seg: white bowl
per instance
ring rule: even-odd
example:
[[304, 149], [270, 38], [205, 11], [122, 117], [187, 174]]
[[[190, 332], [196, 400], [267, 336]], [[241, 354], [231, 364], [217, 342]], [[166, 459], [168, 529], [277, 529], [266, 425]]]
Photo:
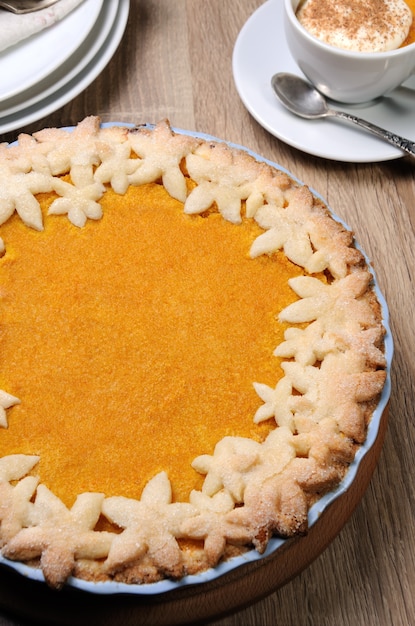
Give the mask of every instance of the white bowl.
[[345, 103], [354, 104], [370, 101], [386, 94], [396, 88], [415, 72], [415, 43], [391, 51], [367, 53], [363, 52], [355, 52], [334, 47], [321, 41], [309, 33], [300, 23], [295, 14], [300, 0], [284, 0], [284, 24], [288, 46], [294, 59], [307, 78], [316, 86], [319, 91], [331, 99]]

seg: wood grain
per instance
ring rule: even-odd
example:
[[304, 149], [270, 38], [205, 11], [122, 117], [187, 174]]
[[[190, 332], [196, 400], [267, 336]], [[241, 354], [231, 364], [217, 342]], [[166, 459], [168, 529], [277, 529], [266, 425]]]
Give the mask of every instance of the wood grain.
[[[73, 101], [51, 115], [25, 128], [26, 133], [43, 127], [73, 124], [89, 114], [100, 114], [103, 121], [152, 122], [167, 117], [174, 126], [208, 133], [244, 145], [281, 164], [324, 196], [337, 214], [352, 227], [358, 240], [373, 262], [379, 282], [389, 305], [395, 344], [392, 394], [389, 413], [389, 426], [379, 463], [365, 495], [347, 524], [318, 559], [284, 586], [248, 608], [209, 623], [222, 626], [406, 626], [415, 623], [415, 471], [414, 467], [415, 439], [414, 419], [415, 381], [414, 283], [415, 279], [415, 162], [408, 157], [384, 163], [362, 164], [332, 162], [305, 154], [287, 146], [270, 135], [251, 118], [238, 97], [233, 81], [231, 59], [234, 43], [241, 28], [262, 0], [132, 0], [129, 20], [125, 35], [114, 57], [97, 79]], [[0, 626], [20, 626], [19, 618], [4, 614], [0, 619]], [[17, 131], [0, 138], [9, 141], [16, 139]]]

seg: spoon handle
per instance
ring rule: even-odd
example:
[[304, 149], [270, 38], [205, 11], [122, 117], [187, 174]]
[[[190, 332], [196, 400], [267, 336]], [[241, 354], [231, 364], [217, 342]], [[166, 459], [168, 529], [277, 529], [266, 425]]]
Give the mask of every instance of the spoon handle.
[[413, 156], [415, 156], [415, 142], [379, 127], [366, 120], [365, 120], [343, 111], [330, 110], [330, 113], [335, 116], [346, 120], [356, 124], [361, 127], [369, 131], [392, 144], [396, 147], [401, 149]]

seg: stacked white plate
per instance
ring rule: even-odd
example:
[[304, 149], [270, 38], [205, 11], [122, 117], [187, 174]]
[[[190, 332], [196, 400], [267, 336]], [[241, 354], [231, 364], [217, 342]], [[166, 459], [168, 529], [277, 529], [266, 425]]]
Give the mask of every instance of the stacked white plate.
[[82, 92], [101, 72], [115, 53], [125, 30], [129, 12], [129, 0], [85, 0], [59, 22], [35, 35], [7, 49], [0, 53], [0, 133], [5, 133], [27, 125], [57, 110]]

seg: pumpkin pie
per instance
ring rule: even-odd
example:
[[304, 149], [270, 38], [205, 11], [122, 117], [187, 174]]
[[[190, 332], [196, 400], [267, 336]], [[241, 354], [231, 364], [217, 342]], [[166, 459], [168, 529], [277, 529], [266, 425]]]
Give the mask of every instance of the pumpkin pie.
[[341, 481], [362, 442], [385, 381], [382, 315], [369, 268], [351, 235], [309, 189], [275, 167], [238, 148], [174, 131], [166, 120], [153, 127], [102, 127], [98, 117], [88, 117], [72, 129], [45, 129], [31, 136], [22, 134], [14, 145], [0, 145], [0, 293], [2, 298], [0, 376], [0, 541], [4, 558], [42, 568], [46, 583], [58, 589], [72, 576], [92, 581], [116, 580], [137, 585], [197, 573], [252, 548], [263, 553], [271, 536], [289, 537], [306, 533], [309, 506]]

